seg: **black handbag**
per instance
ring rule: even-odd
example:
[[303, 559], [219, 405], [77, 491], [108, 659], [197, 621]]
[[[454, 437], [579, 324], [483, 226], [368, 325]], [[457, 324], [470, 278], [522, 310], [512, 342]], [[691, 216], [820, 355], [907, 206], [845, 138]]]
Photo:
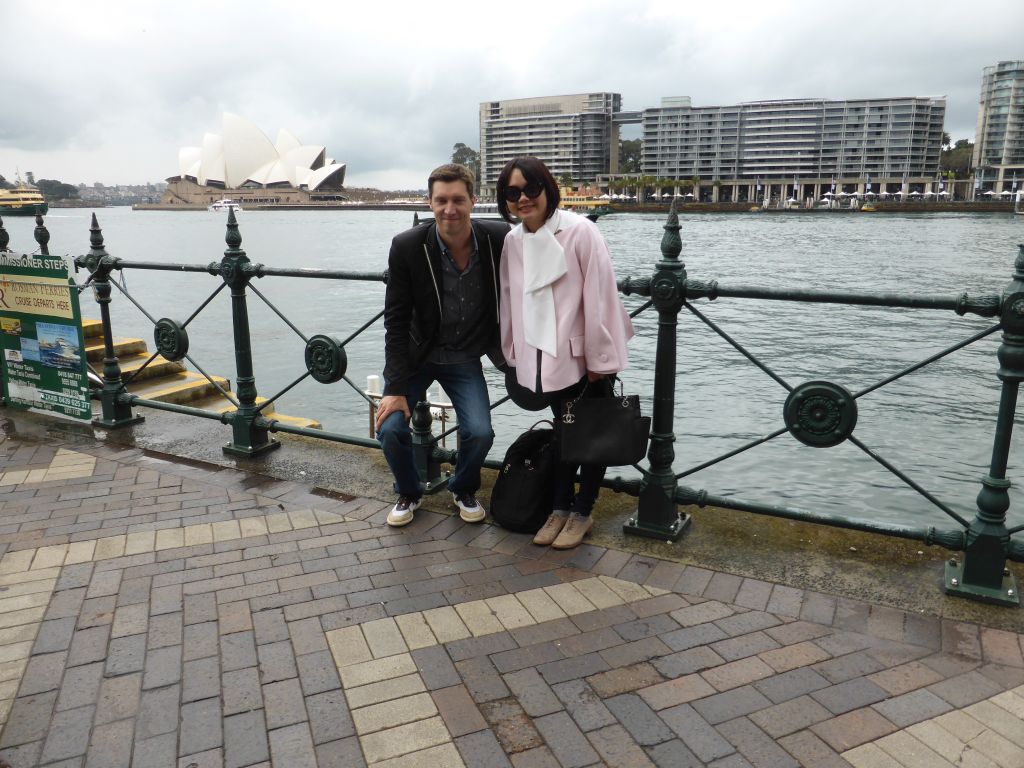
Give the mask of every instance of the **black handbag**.
[[647, 450], [651, 419], [641, 415], [638, 395], [623, 395], [620, 381], [620, 392], [607, 397], [583, 397], [587, 386], [576, 399], [564, 402], [562, 415], [556, 426], [562, 461], [566, 463], [606, 466], [630, 465], [642, 460]]
[[521, 435], [509, 446], [491, 493], [490, 513], [495, 522], [504, 528], [515, 532], [534, 533], [540, 529], [552, 511], [554, 481], [559, 459], [554, 430], [550, 428], [538, 428], [539, 423], [551, 425], [550, 421], [542, 420]]

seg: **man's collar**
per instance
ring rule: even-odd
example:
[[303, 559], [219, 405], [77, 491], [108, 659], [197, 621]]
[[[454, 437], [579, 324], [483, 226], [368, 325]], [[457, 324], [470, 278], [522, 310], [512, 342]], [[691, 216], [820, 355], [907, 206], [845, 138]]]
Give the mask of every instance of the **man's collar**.
[[[444, 255], [449, 255], [449, 247], [444, 241], [440, 234], [439, 228], [435, 225], [435, 234], [437, 243], [441, 254]], [[471, 223], [470, 227], [471, 231], [472, 245], [473, 253], [478, 252], [479, 248], [475, 227]]]

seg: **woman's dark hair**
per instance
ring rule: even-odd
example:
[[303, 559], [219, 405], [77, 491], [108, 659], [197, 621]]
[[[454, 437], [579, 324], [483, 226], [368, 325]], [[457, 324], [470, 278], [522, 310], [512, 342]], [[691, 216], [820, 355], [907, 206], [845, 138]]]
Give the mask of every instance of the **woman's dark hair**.
[[508, 203], [504, 196], [504, 191], [508, 187], [511, 174], [517, 169], [521, 172], [527, 183], [538, 183], [543, 187], [546, 194], [547, 205], [545, 219], [549, 218], [560, 205], [560, 194], [557, 183], [549, 170], [543, 162], [536, 157], [527, 155], [514, 158], [507, 163], [500, 173], [496, 183], [497, 206], [502, 218], [511, 223], [513, 219], [508, 209]]

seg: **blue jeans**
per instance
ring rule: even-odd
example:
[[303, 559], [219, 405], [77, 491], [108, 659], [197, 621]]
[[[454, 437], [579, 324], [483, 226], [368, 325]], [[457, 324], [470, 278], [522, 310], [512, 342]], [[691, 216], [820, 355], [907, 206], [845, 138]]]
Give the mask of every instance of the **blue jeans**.
[[[444, 364], [425, 363], [409, 380], [406, 396], [411, 411], [419, 401], [425, 400], [427, 388], [436, 381], [441, 385], [451, 401], [457, 416], [459, 441], [458, 460], [448, 484], [449, 490], [456, 494], [475, 494], [481, 483], [480, 470], [494, 439], [491, 423], [488, 392], [480, 361], [474, 360], [462, 363]], [[422, 494], [424, 489], [415, 466], [409, 423], [399, 411], [390, 415], [381, 426], [377, 436], [395, 480], [394, 487], [397, 493], [417, 500]]]

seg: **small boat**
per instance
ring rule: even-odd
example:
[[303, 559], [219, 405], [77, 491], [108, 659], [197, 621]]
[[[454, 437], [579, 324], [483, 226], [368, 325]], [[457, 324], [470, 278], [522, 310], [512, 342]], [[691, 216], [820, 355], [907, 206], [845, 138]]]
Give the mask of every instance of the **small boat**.
[[242, 209], [239, 202], [231, 199], [221, 199], [211, 204], [208, 208], [209, 211], [227, 211], [234, 210], [236, 213], [241, 211]]
[[876, 212], [877, 208], [871, 203], [866, 203], [859, 209], [863, 212]]
[[16, 186], [12, 189], [0, 189], [0, 216], [9, 215], [20, 215], [33, 216], [38, 214], [45, 215], [48, 211], [48, 204], [38, 189], [23, 182], [18, 175]]

